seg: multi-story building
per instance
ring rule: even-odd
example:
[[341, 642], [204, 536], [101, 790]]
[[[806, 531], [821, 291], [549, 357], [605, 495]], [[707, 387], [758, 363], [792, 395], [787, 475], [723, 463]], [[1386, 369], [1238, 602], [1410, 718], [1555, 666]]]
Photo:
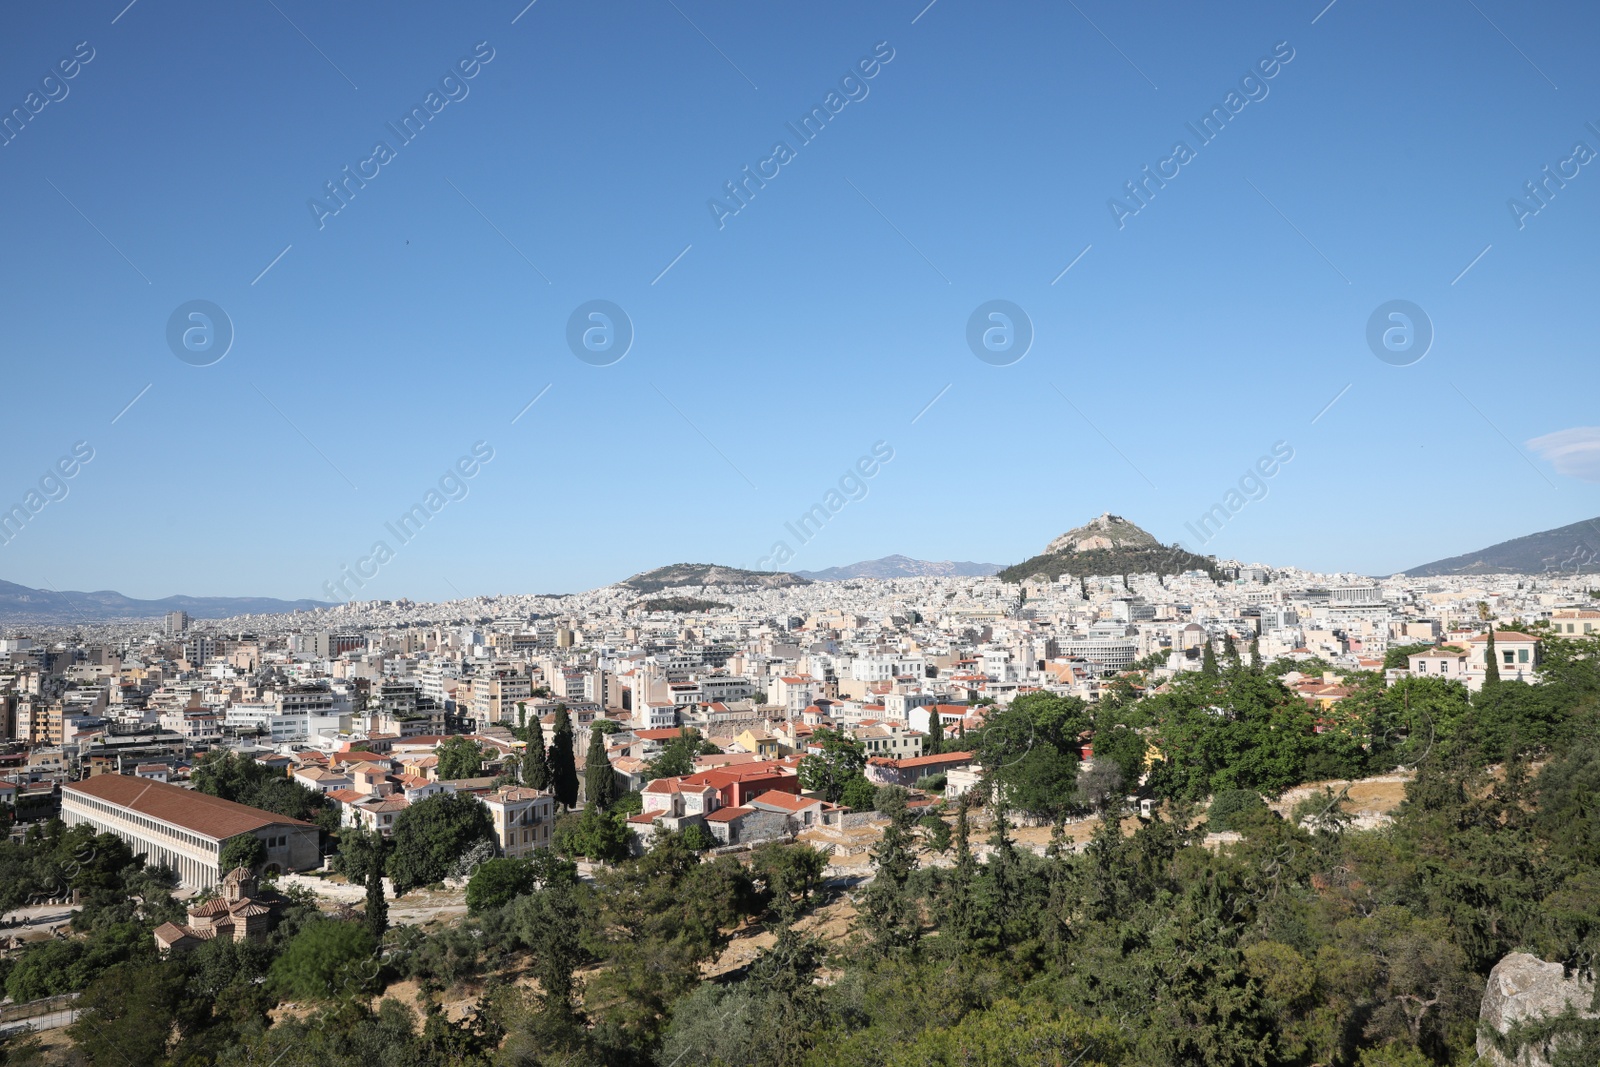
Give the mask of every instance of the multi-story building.
[[853, 738], [863, 744], [868, 757], [883, 757], [897, 759], [918, 757], [922, 755], [924, 735], [899, 723], [876, 720], [865, 720], [849, 730]]
[[162, 729], [179, 735], [191, 744], [203, 746], [221, 741], [223, 718], [208, 709], [197, 710], [184, 708], [166, 711], [160, 715], [159, 722]]
[[321, 659], [335, 659], [347, 652], [363, 650], [366, 646], [366, 638], [360, 634], [323, 631], [315, 636], [313, 649], [316, 656]]
[[1068, 636], [1060, 639], [1060, 651], [1063, 656], [1082, 659], [1105, 671], [1119, 671], [1127, 669], [1138, 657], [1138, 642], [1130, 638], [1090, 636]]
[[817, 693], [817, 681], [809, 676], [791, 676], [774, 677], [768, 697], [770, 703], [780, 706], [791, 716], [797, 715], [815, 700]]
[[508, 786], [479, 798], [491, 813], [497, 844], [503, 855], [509, 858], [522, 858], [536, 849], [549, 847], [555, 815], [555, 799], [550, 793], [526, 788]]
[[525, 703], [532, 699], [532, 677], [521, 668], [497, 667], [475, 678], [472, 684], [473, 700], [473, 716], [482, 725], [516, 721], [516, 707], [519, 702]]
[[716, 675], [707, 675], [700, 678], [698, 683], [702, 696], [702, 701], [708, 703], [730, 703], [751, 699], [755, 688], [748, 679], [736, 676]]

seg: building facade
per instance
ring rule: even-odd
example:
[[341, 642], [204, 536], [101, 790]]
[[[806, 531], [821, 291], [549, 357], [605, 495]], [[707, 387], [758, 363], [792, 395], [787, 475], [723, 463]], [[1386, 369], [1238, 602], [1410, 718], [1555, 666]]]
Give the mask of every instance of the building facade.
[[69, 826], [87, 824], [98, 833], [112, 833], [126, 841], [135, 853], [145, 855], [150, 865], [171, 866], [184, 886], [203, 889], [218, 884], [223, 876], [219, 860], [226, 841], [245, 834], [256, 836], [266, 848], [265, 869], [281, 871], [310, 869], [320, 865], [319, 831], [317, 826], [172, 785], [130, 776], [107, 774], [62, 786], [62, 818]]

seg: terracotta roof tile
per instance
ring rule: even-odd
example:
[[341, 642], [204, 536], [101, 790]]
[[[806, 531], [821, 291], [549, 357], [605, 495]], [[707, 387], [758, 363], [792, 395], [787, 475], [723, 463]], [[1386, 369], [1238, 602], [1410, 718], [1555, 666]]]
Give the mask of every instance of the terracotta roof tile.
[[271, 826], [289, 825], [307, 827], [314, 825], [177, 786], [146, 779], [110, 774], [106, 774], [63, 786], [63, 794], [75, 794], [117, 805], [218, 841]]

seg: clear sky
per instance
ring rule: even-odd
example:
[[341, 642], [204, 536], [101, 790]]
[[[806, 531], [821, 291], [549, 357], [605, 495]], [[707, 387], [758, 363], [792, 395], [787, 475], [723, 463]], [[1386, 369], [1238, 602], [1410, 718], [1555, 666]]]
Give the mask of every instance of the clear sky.
[[[0, 506], [29, 513], [0, 553], [0, 579], [122, 593], [317, 597], [346, 565], [370, 572], [362, 598], [581, 590], [676, 560], [769, 566], [781, 540], [804, 570], [890, 554], [1014, 563], [1103, 510], [1208, 554], [1378, 574], [1600, 514], [1595, 298], [1600, 136], [1600, 10], [1592, 4], [1465, 0], [1186, 4], [902, 2], [731, 5], [689, 0], [431, 3], [100, 1], [12, 6], [0, 18], [0, 190], [4, 195]], [[1380, 359], [1368, 342], [1369, 318], [1390, 300], [1411, 301], [1433, 324], [1431, 349]], [[596, 299], [623, 309], [634, 335], [624, 358], [569, 345], [569, 318]], [[1034, 335], [1025, 357], [969, 346], [969, 318], [994, 299], [1022, 309]], [[1188, 528], [1281, 442], [1291, 451], [1204, 543]], [[186, 318], [190, 301], [210, 301], [232, 322], [232, 348], [212, 364], [224, 324]], [[786, 526], [817, 502], [828, 518], [804, 544]], [[889, 461], [825, 498], [879, 441]], [[742, 205], [723, 188], [746, 168], [768, 175]], [[404, 542], [387, 527], [417, 503], [428, 520]], [[1140, 203], [1123, 190], [1146, 169], [1169, 177]], [[1568, 176], [1536, 202], [1523, 191], [1546, 167]], [[324, 188], [346, 169], [370, 176], [336, 200]], [[417, 105], [409, 142], [393, 129]]]

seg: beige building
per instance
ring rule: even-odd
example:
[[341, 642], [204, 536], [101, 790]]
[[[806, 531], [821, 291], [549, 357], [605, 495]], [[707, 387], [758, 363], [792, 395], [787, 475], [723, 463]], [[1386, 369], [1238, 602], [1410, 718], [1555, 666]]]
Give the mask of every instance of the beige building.
[[480, 798], [490, 811], [497, 843], [503, 855], [509, 858], [523, 858], [536, 849], [549, 848], [555, 815], [555, 799], [550, 793], [526, 788], [508, 786]]
[[1560, 609], [1552, 612], [1551, 623], [1553, 633], [1563, 636], [1573, 637], [1596, 634], [1600, 634], [1600, 611], [1577, 609]]

